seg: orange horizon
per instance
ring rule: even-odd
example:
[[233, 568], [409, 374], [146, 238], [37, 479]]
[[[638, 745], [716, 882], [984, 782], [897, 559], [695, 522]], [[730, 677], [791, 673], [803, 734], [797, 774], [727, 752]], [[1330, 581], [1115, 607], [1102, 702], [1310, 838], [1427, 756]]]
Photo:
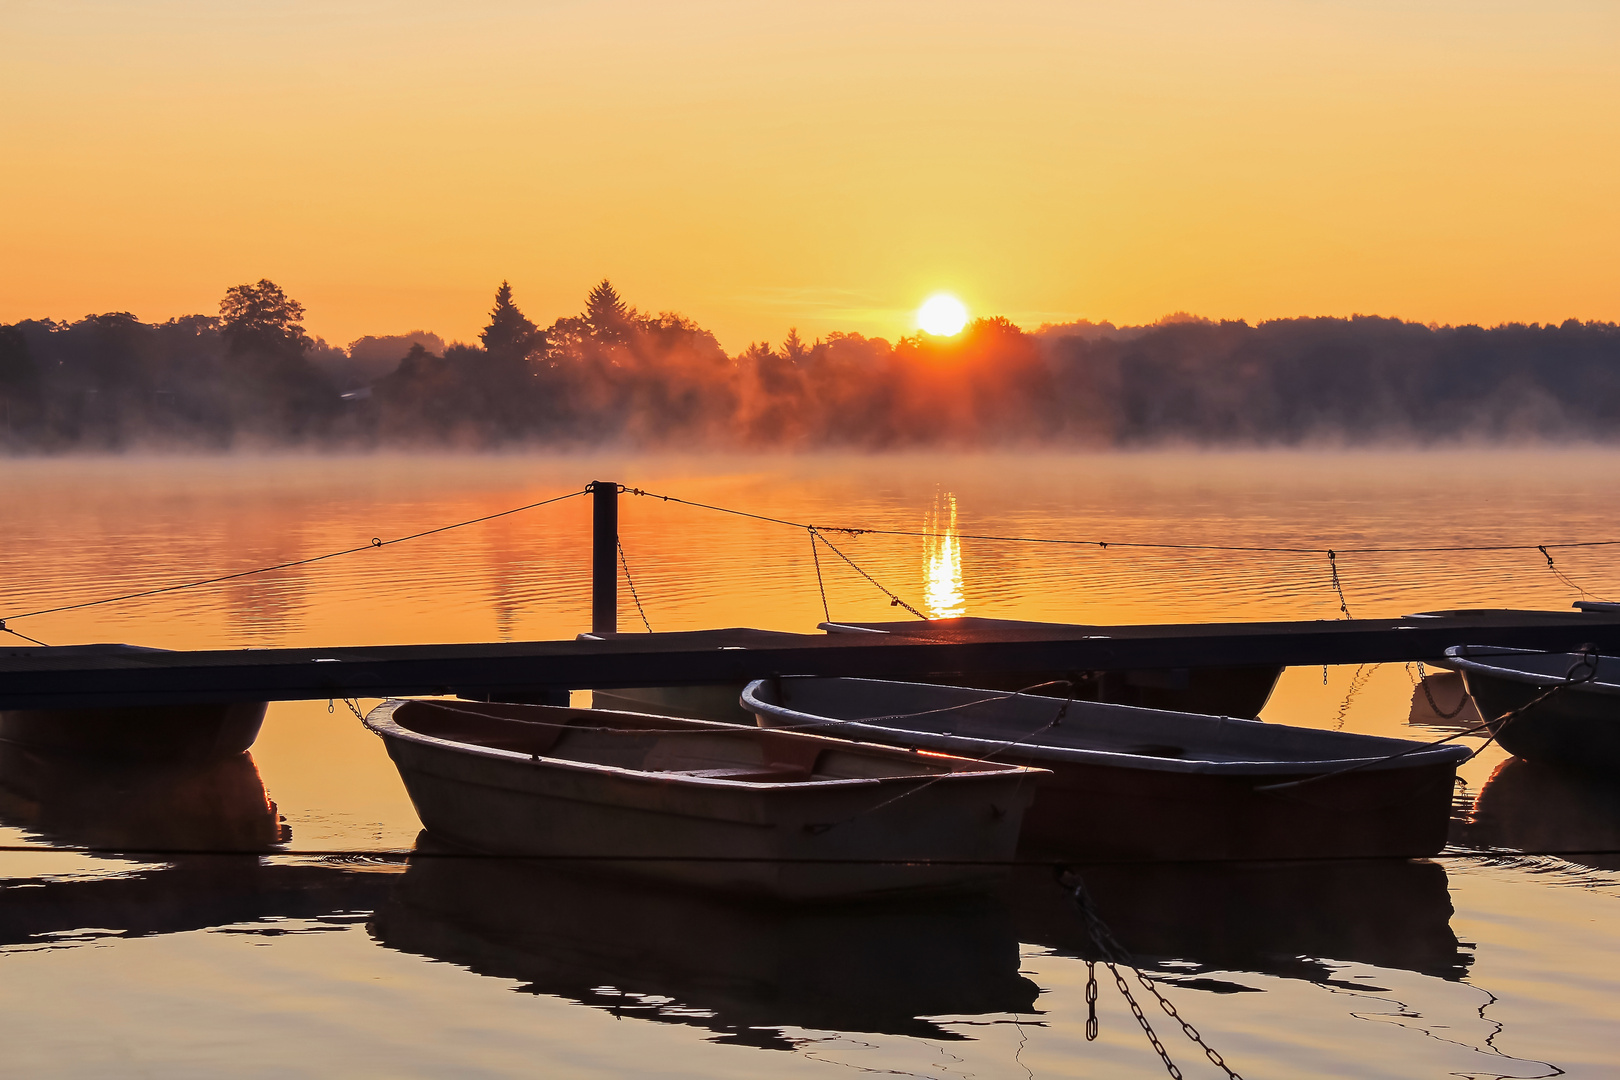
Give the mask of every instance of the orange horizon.
[[1620, 11], [1563, 1], [1512, 12], [1439, 4], [1414, 12], [1355, 2], [1324, 10], [1248, 0], [1214, 10], [1181, 1], [1122, 6], [1013, 3], [987, 13], [909, 4], [665, 8], [644, 2], [542, 12], [485, 0], [448, 11], [417, 2], [378, 12], [298, 0], [269, 10], [162, 0], [137, 10], [15, 6], [0, 15], [13, 58], [0, 78], [8, 108], [0, 126], [13, 167], [0, 176], [0, 322], [127, 310], [147, 321], [214, 311], [227, 287], [268, 276], [307, 306], [309, 331], [339, 346], [361, 336], [422, 330], [473, 341], [503, 277], [537, 324], [577, 312], [588, 287], [605, 275], [642, 311], [678, 310], [712, 329], [733, 354], [752, 341], [850, 331], [893, 339], [913, 332], [916, 305], [936, 290], [957, 294], [974, 315], [1003, 314], [1023, 327], [1082, 319], [1140, 325], [1178, 311], [1245, 320], [1360, 313], [1453, 325], [1620, 320], [1620, 212], [1611, 190], [1620, 160], [1620, 116], [1612, 107]]

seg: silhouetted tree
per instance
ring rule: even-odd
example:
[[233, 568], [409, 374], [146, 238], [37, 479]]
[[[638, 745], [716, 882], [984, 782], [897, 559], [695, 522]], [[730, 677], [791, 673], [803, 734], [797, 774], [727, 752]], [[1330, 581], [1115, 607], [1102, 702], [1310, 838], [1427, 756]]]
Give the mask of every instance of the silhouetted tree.
[[582, 317], [592, 336], [601, 341], [622, 341], [626, 336], [633, 313], [621, 298], [608, 279], [604, 278], [587, 294], [586, 307]]
[[503, 280], [496, 293], [495, 305], [490, 314], [490, 324], [479, 334], [485, 349], [491, 358], [501, 361], [517, 361], [527, 359], [531, 354], [544, 348], [545, 337], [535, 324], [526, 317], [512, 301], [512, 290], [508, 282]]
[[306, 352], [316, 344], [305, 332], [301, 322], [305, 309], [273, 282], [263, 278], [257, 283], [230, 287], [220, 304], [221, 332], [230, 356], [238, 361], [226, 377], [228, 405], [239, 431], [276, 439], [307, 436], [321, 430], [341, 409], [341, 399], [329, 379], [310, 362]]
[[232, 354], [255, 352], [300, 356], [312, 343], [301, 324], [305, 311], [303, 305], [289, 297], [278, 285], [266, 278], [256, 283], [235, 286], [228, 289], [220, 305], [221, 331]]
[[39, 385], [38, 373], [33, 363], [26, 338], [18, 328], [10, 326], [0, 326], [0, 438], [8, 440], [32, 425], [38, 409]]
[[790, 328], [789, 333], [782, 346], [782, 355], [789, 361], [796, 364], [804, 360], [810, 353], [810, 347], [805, 344], [798, 334], [796, 328]]

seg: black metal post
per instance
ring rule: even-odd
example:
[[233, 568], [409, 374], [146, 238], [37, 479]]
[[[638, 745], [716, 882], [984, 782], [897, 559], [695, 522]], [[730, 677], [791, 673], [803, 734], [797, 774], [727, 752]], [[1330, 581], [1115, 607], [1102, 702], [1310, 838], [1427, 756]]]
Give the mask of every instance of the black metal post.
[[616, 482], [594, 481], [590, 485], [593, 495], [592, 594], [592, 634], [617, 633], [617, 615], [618, 543], [617, 520], [619, 486]]

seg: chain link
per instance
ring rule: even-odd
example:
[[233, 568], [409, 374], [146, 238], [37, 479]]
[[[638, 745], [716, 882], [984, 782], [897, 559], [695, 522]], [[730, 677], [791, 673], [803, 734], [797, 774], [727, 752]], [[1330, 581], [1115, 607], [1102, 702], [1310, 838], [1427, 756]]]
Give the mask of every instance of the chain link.
[[1146, 1035], [1153, 1048], [1160, 1058], [1170, 1076], [1176, 1080], [1183, 1080], [1183, 1075], [1173, 1062], [1140, 1006], [1132, 995], [1127, 982], [1114, 963], [1105, 961], [1105, 965], [1113, 975], [1117, 986], [1127, 1002], [1135, 1018]]
[[1088, 976], [1085, 991], [1085, 998], [1088, 1008], [1088, 1016], [1086, 1024], [1086, 1035], [1087, 1041], [1095, 1041], [1099, 1033], [1099, 1025], [1096, 1010], [1096, 1005], [1098, 998], [1098, 984], [1096, 978], [1096, 961], [1087, 961]]
[[[1243, 1080], [1224, 1060], [1222, 1056], [1204, 1041], [1197, 1029], [1184, 1019], [1148, 976], [1137, 966], [1096, 912], [1094, 903], [1079, 876], [1070, 871], [1064, 884], [1083, 916], [1090, 936], [1140, 1025], [1171, 1076], [1179, 1079], [1182, 1075], [1173, 1062], [1131, 993], [1128, 984], [1115, 965], [1122, 965], [1131, 969], [1140, 983], [1157, 1001], [1167, 1016], [1176, 1021], [1185, 1035], [1203, 1051], [1206, 1057], [1232, 1080]], [[1088, 982], [1087, 993], [1088, 1004], [1094, 999], [1094, 985]], [[1092, 1024], [1088, 1021], [1088, 1040], [1091, 1036]]]
[[1335, 551], [1330, 549], [1327, 553], [1331, 576], [1331, 586], [1336, 593], [1340, 603], [1340, 609], [1345, 619], [1351, 619], [1352, 617], [1348, 609], [1338, 570]]

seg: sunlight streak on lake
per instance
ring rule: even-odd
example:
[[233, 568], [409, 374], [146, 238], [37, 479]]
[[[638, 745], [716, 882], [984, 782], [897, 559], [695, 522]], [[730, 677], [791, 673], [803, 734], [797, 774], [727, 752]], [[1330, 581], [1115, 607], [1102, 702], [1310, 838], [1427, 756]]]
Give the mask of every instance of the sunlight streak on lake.
[[957, 522], [957, 501], [954, 493], [947, 491], [937, 494], [926, 518], [925, 531], [931, 534], [926, 540], [924, 567], [925, 609], [931, 618], [950, 618], [964, 616], [966, 609]]

